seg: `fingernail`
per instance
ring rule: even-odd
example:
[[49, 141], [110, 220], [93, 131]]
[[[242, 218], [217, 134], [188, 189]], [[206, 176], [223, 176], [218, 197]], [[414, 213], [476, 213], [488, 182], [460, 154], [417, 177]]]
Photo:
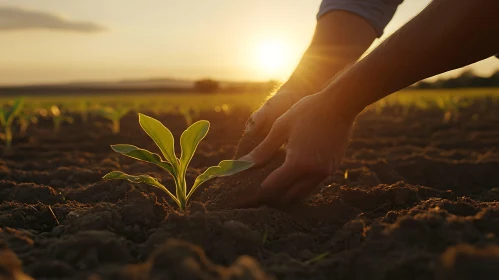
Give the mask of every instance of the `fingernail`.
[[240, 158], [239, 159], [239, 160], [244, 161], [254, 162], [253, 161], [253, 159], [251, 155], [249, 154], [244, 156]]

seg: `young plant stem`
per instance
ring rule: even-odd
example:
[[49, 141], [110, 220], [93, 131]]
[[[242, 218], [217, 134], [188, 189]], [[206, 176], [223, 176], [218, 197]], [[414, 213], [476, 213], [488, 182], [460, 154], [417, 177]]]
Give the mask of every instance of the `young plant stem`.
[[186, 189], [187, 187], [185, 179], [181, 178], [180, 177], [177, 183], [176, 194], [176, 196], [179, 201], [179, 208], [183, 211], [185, 210], [186, 202], [187, 202], [186, 195]]
[[5, 147], [7, 150], [11, 148], [12, 138], [12, 132], [11, 127], [10, 125], [6, 125], [5, 128]]
[[187, 188], [186, 171], [199, 143], [206, 135], [209, 129], [209, 122], [204, 120], [197, 122], [186, 129], [181, 135], [180, 140], [182, 151], [180, 158], [177, 158], [174, 147], [174, 139], [172, 133], [162, 124], [157, 120], [139, 113], [139, 122], [144, 131], [151, 137], [163, 154], [165, 160], [159, 155], [132, 145], [124, 144], [111, 145], [113, 150], [128, 157], [154, 164], [164, 169], [173, 177], [175, 186], [175, 195], [163, 185], [157, 179], [146, 174], [131, 175], [118, 171], [113, 171], [103, 176], [104, 180], [118, 179], [127, 180], [133, 183], [144, 183], [160, 189], [166, 192], [177, 204], [181, 212], [185, 211], [187, 202], [193, 193], [199, 185], [213, 178], [231, 175], [249, 168], [253, 165], [253, 161], [227, 160], [221, 161], [218, 165], [210, 167], [197, 177], [189, 193], [187, 193]]
[[114, 134], [118, 134], [120, 131], [120, 121], [119, 119], [117, 120], [112, 120], [112, 131]]

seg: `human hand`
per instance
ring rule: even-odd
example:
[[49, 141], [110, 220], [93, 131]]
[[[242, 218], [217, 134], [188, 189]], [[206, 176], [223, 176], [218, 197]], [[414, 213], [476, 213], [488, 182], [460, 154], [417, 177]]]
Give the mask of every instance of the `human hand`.
[[251, 135], [263, 139], [268, 134], [276, 120], [302, 98], [308, 94], [291, 89], [290, 89], [285, 85], [270, 98], [257, 110], [253, 113], [246, 123], [245, 134]]
[[322, 181], [338, 167], [346, 149], [355, 117], [358, 112], [347, 110], [348, 106], [334, 102], [334, 99], [322, 92], [302, 98], [286, 112], [277, 118], [266, 138], [252, 151], [241, 159], [254, 161], [256, 166], [264, 164], [272, 158], [284, 143], [286, 143], [286, 155], [284, 163], [270, 174], [262, 183], [256, 199], [259, 204], [289, 204], [299, 200], [308, 194]]

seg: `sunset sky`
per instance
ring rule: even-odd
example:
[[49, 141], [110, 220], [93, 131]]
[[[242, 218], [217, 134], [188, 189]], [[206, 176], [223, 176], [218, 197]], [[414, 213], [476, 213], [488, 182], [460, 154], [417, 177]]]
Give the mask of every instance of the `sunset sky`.
[[[156, 0], [81, 0], [77, 1], [57, 0], [0, 0], [0, 84], [52, 83], [74, 81], [94, 81], [169, 77], [189, 79], [207, 77], [230, 80], [254, 80], [285, 79], [293, 69], [308, 44], [313, 32], [320, 0]], [[420, 11], [430, 1], [426, 0], [407, 0], [399, 8], [394, 19], [384, 32], [387, 36]], [[499, 60], [488, 59], [471, 66], [478, 74], [487, 75], [499, 67]]]

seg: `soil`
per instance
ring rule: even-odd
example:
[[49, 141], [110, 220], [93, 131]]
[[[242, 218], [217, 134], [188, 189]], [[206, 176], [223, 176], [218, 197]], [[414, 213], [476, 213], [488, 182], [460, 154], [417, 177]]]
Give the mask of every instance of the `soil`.
[[[233, 177], [209, 181], [197, 192], [185, 213], [178, 212], [175, 203], [159, 189], [123, 181], [104, 181], [100, 178], [109, 171], [118, 170], [130, 173], [146, 173], [154, 176], [170, 187], [174, 184], [167, 174], [154, 166], [118, 155], [109, 148], [110, 144], [126, 143], [156, 151], [154, 144], [140, 128], [135, 114], [129, 114], [122, 121], [122, 133], [113, 136], [100, 118], [85, 124], [77, 116], [74, 125], [63, 125], [59, 134], [53, 134], [49, 120], [30, 127], [27, 136], [14, 138], [13, 151], [1, 154], [0, 163], [0, 279], [374, 279], [496, 279], [499, 272], [499, 195], [499, 110], [484, 99], [461, 111], [458, 121], [444, 124], [442, 111], [389, 107], [380, 114], [368, 112], [359, 117], [343, 165], [300, 204], [283, 209], [264, 206], [246, 209], [229, 207], [239, 194], [248, 195], [282, 159], [282, 154], [268, 167], [246, 171]], [[190, 182], [207, 167], [233, 157], [246, 120], [251, 112], [239, 110], [226, 117], [223, 113], [205, 112], [199, 117], [211, 121], [211, 131], [200, 146], [187, 173]], [[182, 116], [150, 114], [166, 124], [177, 138], [186, 126]], [[489, 111], [481, 110], [486, 105]]]

